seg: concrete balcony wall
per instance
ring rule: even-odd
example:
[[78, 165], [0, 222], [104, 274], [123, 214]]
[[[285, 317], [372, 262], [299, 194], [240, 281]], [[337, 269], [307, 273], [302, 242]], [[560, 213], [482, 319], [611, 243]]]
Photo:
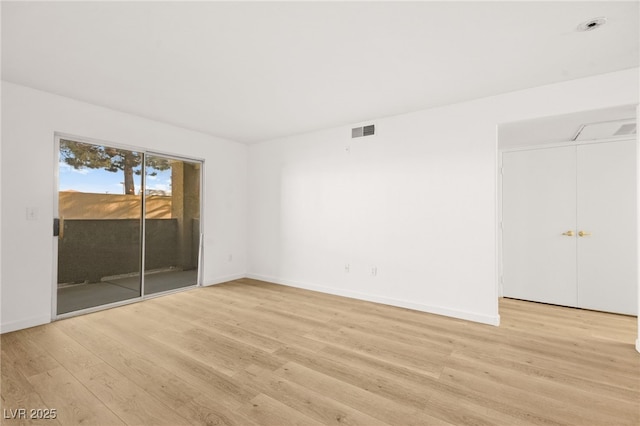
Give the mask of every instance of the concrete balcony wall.
[[[59, 217], [67, 219], [135, 219], [141, 216], [141, 197], [137, 195], [112, 194], [87, 193], [70, 191], [60, 191], [59, 195]], [[146, 197], [146, 218], [161, 219], [171, 218], [172, 206], [172, 196], [151, 195]]]
[[[62, 227], [62, 234], [58, 244], [58, 282], [62, 284], [88, 282], [99, 282], [106, 277], [110, 277], [138, 273], [140, 269], [140, 219], [96, 219], [79, 220], [63, 220]], [[174, 268], [179, 269], [188, 269], [197, 264], [197, 249], [191, 251], [191, 257], [186, 265], [179, 251], [177, 219], [146, 219], [146, 239], [145, 270], [150, 270]], [[199, 239], [199, 219], [190, 219], [191, 223], [186, 229], [192, 231], [188, 237], [191, 247], [197, 248]]]

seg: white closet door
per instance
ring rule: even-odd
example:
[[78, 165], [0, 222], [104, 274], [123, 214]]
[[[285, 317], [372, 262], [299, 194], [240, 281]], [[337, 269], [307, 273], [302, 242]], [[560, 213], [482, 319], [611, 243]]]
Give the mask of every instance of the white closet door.
[[638, 303], [636, 277], [637, 260], [636, 251], [636, 143], [632, 140], [619, 142], [578, 146], [577, 157], [578, 170], [577, 179], [577, 230], [591, 234], [577, 237], [578, 293], [578, 306], [590, 309], [637, 315]]
[[562, 234], [571, 231], [575, 236], [576, 212], [576, 146], [503, 153], [503, 296], [575, 307], [577, 303], [576, 258], [576, 237]]

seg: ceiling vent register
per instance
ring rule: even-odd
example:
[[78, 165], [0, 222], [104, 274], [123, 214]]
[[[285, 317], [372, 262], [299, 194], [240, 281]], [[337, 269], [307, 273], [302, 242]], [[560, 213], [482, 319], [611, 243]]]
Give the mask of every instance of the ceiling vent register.
[[631, 119], [619, 120], [586, 124], [580, 127], [572, 140], [576, 141], [595, 140], [611, 138], [628, 137], [637, 134], [637, 125], [634, 118]]
[[360, 137], [371, 136], [375, 134], [375, 125], [371, 124], [373, 125], [369, 125], [361, 127], [352, 128], [352, 138], [356, 138]]
[[636, 134], [636, 123], [631, 123], [627, 124], [623, 124], [614, 134], [614, 136], [630, 135], [635, 134]]

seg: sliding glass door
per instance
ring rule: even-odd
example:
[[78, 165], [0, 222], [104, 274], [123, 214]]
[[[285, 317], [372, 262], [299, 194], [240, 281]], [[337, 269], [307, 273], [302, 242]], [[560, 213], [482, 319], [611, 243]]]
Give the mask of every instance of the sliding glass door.
[[54, 232], [58, 235], [57, 254], [57, 316], [125, 301], [197, 284], [200, 237], [200, 199], [201, 163], [61, 138], [59, 144], [58, 218], [54, 223]]
[[147, 295], [197, 284], [198, 259], [200, 242], [200, 163], [181, 160], [151, 154], [146, 156], [145, 179], [146, 183], [145, 196], [145, 258], [144, 294]]
[[140, 267], [141, 263], [141, 225], [142, 216], [141, 175], [143, 153], [61, 139], [59, 152], [58, 231], [58, 277], [57, 314], [61, 314], [141, 297]]

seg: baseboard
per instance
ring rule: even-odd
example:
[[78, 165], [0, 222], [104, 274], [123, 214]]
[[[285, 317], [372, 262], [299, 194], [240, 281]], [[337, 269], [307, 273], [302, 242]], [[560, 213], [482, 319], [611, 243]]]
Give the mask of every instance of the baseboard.
[[640, 338], [635, 340], [637, 341], [636, 342], [635, 347], [638, 352], [640, 352]]
[[496, 326], [500, 325], [500, 316], [490, 316], [443, 307], [423, 304], [381, 296], [373, 295], [306, 283], [257, 274], [249, 273], [245, 277], [253, 279], [309, 290], [362, 300], [415, 310], [440, 315], [486, 324]]
[[0, 324], [0, 334], [6, 333], [19, 330], [46, 324], [51, 322], [51, 318], [47, 316], [46, 317], [40, 316], [42, 317], [34, 317], [22, 320], [8, 322]]
[[202, 284], [203, 288], [205, 286], [209, 286], [223, 283], [235, 280], [241, 279], [246, 277], [248, 276], [244, 273], [241, 273], [237, 274], [231, 274], [229, 275], [216, 277]]
[[[345, 297], [373, 302], [456, 318], [496, 326], [500, 324], [500, 316], [490, 316], [443, 307], [423, 304], [397, 299], [339, 289], [313, 284], [250, 273], [239, 273], [216, 277], [208, 281], [202, 286], [210, 286], [244, 278], [249, 278], [304, 289]], [[27, 319], [0, 324], [0, 334], [46, 324], [51, 322], [51, 317], [35, 317]], [[636, 348], [640, 353], [640, 338], [636, 343]]]

